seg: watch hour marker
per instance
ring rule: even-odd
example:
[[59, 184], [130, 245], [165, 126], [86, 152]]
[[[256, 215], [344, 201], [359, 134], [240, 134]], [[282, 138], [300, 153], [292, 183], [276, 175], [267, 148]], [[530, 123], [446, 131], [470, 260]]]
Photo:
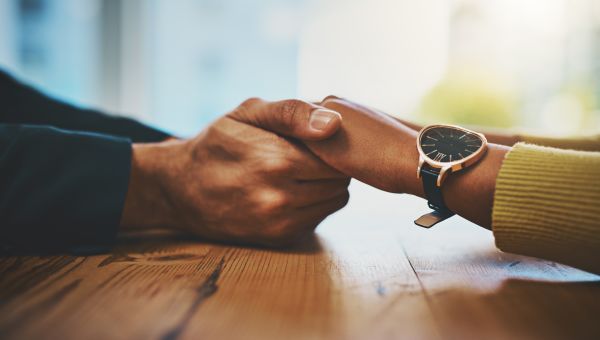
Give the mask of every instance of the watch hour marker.
[[437, 152], [437, 148], [436, 150], [434, 150], [426, 154], [427, 155], [429, 155], [435, 152]]
[[426, 136], [426, 137], [436, 141], [437, 141], [439, 140], [430, 136]]
[[433, 130], [440, 135], [440, 137], [444, 138], [444, 135], [438, 130]]
[[449, 157], [449, 161], [452, 162], [452, 154], [450, 154]]
[[458, 155], [462, 158], [464, 158], [464, 157], [459, 151]]
[[422, 144], [423, 147], [435, 146], [435, 144]]
[[437, 162], [438, 162], [442, 161], [445, 157], [446, 155], [442, 153], [437, 153], [434, 159], [433, 160]]
[[468, 134], [464, 134], [460, 137], [458, 138], [461, 139], [467, 135]]

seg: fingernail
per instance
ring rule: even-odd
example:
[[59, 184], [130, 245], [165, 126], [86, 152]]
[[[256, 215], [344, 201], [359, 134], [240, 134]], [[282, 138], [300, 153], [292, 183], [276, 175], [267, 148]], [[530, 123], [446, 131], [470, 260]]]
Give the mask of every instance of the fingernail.
[[321, 131], [326, 129], [330, 122], [340, 115], [336, 112], [331, 110], [323, 109], [317, 109], [312, 112], [310, 116], [309, 122], [309, 126], [313, 129]]

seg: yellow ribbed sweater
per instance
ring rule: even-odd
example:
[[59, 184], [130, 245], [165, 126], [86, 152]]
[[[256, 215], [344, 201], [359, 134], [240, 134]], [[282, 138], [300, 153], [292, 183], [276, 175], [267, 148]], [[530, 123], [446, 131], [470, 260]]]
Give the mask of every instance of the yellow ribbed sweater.
[[506, 156], [497, 179], [492, 218], [492, 227], [497, 247], [503, 251], [538, 257], [566, 264], [595, 273], [600, 274], [600, 136], [576, 139], [555, 139], [536, 137], [523, 137], [524, 142], [516, 144]]

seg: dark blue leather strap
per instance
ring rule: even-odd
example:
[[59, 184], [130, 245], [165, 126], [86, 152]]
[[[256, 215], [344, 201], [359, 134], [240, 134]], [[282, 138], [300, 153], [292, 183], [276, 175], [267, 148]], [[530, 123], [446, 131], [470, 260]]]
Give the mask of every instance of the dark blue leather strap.
[[420, 172], [422, 179], [424, 190], [430, 208], [439, 212], [445, 215], [449, 214], [454, 215], [447, 207], [444, 201], [442, 193], [441, 188], [437, 186], [437, 180], [439, 173], [439, 169], [432, 168], [428, 164], [424, 164], [421, 169]]

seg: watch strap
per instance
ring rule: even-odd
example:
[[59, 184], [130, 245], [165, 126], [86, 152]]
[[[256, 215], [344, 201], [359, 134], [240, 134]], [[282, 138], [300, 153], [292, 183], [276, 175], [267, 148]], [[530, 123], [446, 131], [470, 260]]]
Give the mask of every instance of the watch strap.
[[440, 170], [429, 166], [428, 164], [424, 164], [420, 171], [420, 175], [422, 179], [425, 195], [428, 201], [428, 206], [435, 211], [426, 214], [415, 220], [415, 224], [416, 224], [422, 227], [429, 228], [455, 214], [449, 209], [448, 209], [444, 201], [441, 188], [437, 186], [437, 180], [440, 173]]
[[444, 212], [449, 210], [446, 206], [444, 202], [442, 193], [441, 188], [437, 186], [437, 180], [441, 170], [434, 168], [430, 167], [428, 164], [424, 164], [420, 170], [420, 174], [422, 179], [424, 191], [430, 208], [435, 210]]
[[430, 228], [434, 226], [436, 224], [443, 221], [448, 218], [454, 215], [454, 213], [442, 213], [438, 211], [434, 210], [431, 212], [423, 215], [414, 221], [415, 224], [421, 227], [426, 228]]

